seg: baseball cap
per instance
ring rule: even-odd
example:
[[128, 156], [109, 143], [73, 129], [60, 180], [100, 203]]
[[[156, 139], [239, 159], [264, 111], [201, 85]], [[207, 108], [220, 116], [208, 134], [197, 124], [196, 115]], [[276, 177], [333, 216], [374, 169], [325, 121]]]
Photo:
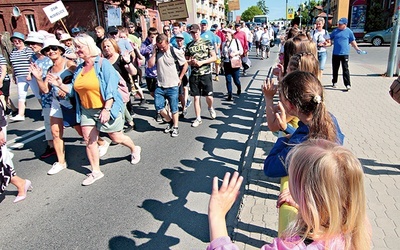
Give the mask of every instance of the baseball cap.
[[77, 27], [75, 27], [71, 29], [71, 33], [79, 33], [80, 31], [81, 30]]
[[109, 35], [111, 33], [118, 33], [118, 30], [116, 26], [112, 26], [108, 27], [108, 31]]
[[199, 23], [202, 24], [208, 24], [208, 21], [205, 19], [204, 19]]
[[190, 30], [190, 33], [194, 32], [198, 32], [200, 29], [199, 25], [195, 24], [192, 24], [190, 27], [189, 32]]
[[216, 30], [213, 26], [210, 30], [211, 31], [215, 31]]
[[238, 27], [242, 25], [239, 23], [235, 23], [235, 27]]
[[214, 24], [213, 23], [212, 28], [216, 28], [214, 29], [218, 28], [218, 24]]
[[348, 23], [348, 19], [344, 17], [343, 17], [339, 19], [338, 23], [341, 24], [347, 24]]
[[174, 38], [179, 39], [184, 39], [184, 37], [182, 33], [180, 33], [174, 36], [176, 37]]

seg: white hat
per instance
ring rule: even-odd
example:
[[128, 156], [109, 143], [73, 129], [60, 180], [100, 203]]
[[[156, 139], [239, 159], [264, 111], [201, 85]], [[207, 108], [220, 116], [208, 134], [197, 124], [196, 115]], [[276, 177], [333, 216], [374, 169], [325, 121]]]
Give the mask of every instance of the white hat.
[[26, 40], [24, 41], [28, 43], [30, 42], [33, 43], [37, 43], [42, 44], [44, 43], [45, 37], [41, 34], [38, 32], [30, 32], [28, 35]]
[[67, 40], [74, 39], [67, 33], [63, 33], [63, 35], [62, 33], [59, 41], [62, 42], [66, 41]]
[[45, 40], [43, 48], [41, 51], [41, 52], [44, 56], [44, 51], [47, 47], [52, 46], [57, 46], [61, 51], [63, 55], [65, 51], [65, 49], [61, 44], [56, 38], [49, 38]]

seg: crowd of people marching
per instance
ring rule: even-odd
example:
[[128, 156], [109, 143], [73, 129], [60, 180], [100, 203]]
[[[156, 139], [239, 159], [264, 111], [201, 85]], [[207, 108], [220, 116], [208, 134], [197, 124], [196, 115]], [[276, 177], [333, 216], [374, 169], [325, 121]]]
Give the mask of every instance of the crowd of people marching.
[[[9, 59], [13, 71], [11, 79], [6, 70], [6, 59], [0, 55], [2, 92], [5, 97], [0, 118], [0, 138], [2, 161], [1, 192], [11, 183], [18, 187], [18, 195], [14, 202], [25, 199], [27, 191], [32, 188], [31, 182], [18, 177], [13, 169], [11, 153], [6, 148], [6, 114], [15, 114], [8, 119], [15, 122], [25, 120], [25, 107], [28, 88], [32, 91], [42, 107], [47, 145], [46, 151], [39, 157], [43, 159], [55, 154], [57, 159], [47, 174], [54, 175], [68, 167], [64, 149], [63, 132], [66, 127], [73, 127], [84, 140], [92, 172], [83, 180], [82, 185], [90, 185], [104, 176], [100, 169], [100, 158], [106, 154], [110, 143], [99, 136], [100, 132], [107, 133], [111, 140], [128, 148], [132, 165], [140, 162], [141, 150], [126, 134], [134, 128], [132, 96], [139, 99], [139, 105], [147, 104], [142, 87], [146, 87], [154, 101], [154, 116], [157, 121], [167, 123], [164, 132], [172, 137], [179, 137], [179, 118], [186, 116], [188, 107], [193, 103], [196, 116], [191, 125], [194, 129], [202, 124], [200, 97], [205, 97], [209, 114], [212, 119], [216, 118], [213, 96], [213, 81], [219, 81], [220, 74], [225, 76], [227, 101], [234, 101], [232, 81], [236, 87], [236, 99], [242, 94], [240, 74], [246, 75], [251, 63], [248, 54], [254, 43], [257, 58], [264, 60], [270, 58], [270, 50], [279, 34], [273, 26], [247, 27], [244, 22], [228, 25], [209, 24], [206, 19], [197, 24], [187, 25], [179, 21], [165, 26], [160, 34], [156, 28], [149, 28], [145, 39], [133, 22], [126, 27], [95, 27], [95, 38], [77, 28], [72, 28], [71, 34], [59, 29], [53, 35], [45, 31], [32, 32], [26, 35], [15, 31], [10, 38], [14, 47]], [[283, 177], [289, 175], [289, 189], [282, 192], [278, 200], [278, 207], [285, 203], [298, 209], [298, 215], [293, 223], [286, 229], [283, 237], [277, 239], [263, 249], [305, 249], [310, 245], [318, 249], [368, 249], [370, 238], [365, 208], [362, 167], [356, 157], [342, 146], [344, 138], [335, 116], [328, 112], [321, 80], [326, 60], [326, 48], [334, 42], [332, 87], [337, 87], [337, 72], [341, 62], [346, 90], [351, 90], [350, 77], [347, 63], [350, 44], [360, 52], [345, 17], [339, 20], [337, 29], [330, 34], [323, 29], [324, 19], [318, 18], [312, 32], [301, 31], [295, 23], [281, 38], [279, 62], [269, 75], [275, 75], [279, 84], [275, 84], [271, 76], [264, 82], [262, 88], [266, 105], [266, 117], [270, 130], [281, 135], [265, 160], [264, 173], [271, 177]], [[223, 180], [222, 187], [218, 189], [218, 180], [214, 179], [209, 208], [210, 232], [211, 245], [207, 249], [237, 249], [230, 240], [226, 231], [225, 216], [235, 200], [242, 181], [237, 172], [231, 178], [228, 173]], [[9, 88], [12, 79], [18, 85], [18, 107], [11, 102]], [[279, 95], [279, 103], [274, 103], [275, 95]]]

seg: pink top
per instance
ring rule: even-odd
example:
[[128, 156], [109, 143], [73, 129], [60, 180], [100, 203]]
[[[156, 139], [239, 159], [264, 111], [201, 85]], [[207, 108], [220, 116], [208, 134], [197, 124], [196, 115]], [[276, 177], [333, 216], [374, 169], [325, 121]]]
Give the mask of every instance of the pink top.
[[[326, 248], [326, 241], [315, 241], [307, 245], [302, 241], [300, 237], [296, 236], [297, 237], [290, 238], [283, 240], [280, 238], [275, 238], [271, 244], [267, 244], [262, 247], [261, 250], [301, 250], [305, 249], [310, 250], [323, 250], [328, 249], [333, 250], [338, 249], [336, 250], [341, 250], [345, 248], [345, 245], [343, 237], [338, 237], [333, 239], [329, 242], [329, 246], [330, 247]], [[227, 236], [221, 237], [213, 240], [207, 248], [207, 250], [240, 250], [237, 246], [231, 242], [231, 239]]]
[[245, 32], [241, 31], [237, 31], [234, 35], [234, 38], [238, 39], [241, 43], [245, 54], [248, 50], [248, 47], [247, 36]]

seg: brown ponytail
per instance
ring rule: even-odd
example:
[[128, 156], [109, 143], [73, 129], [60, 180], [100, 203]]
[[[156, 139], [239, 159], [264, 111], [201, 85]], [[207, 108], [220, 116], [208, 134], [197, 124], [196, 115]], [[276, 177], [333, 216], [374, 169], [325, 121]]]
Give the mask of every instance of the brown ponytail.
[[302, 71], [294, 71], [283, 78], [281, 82], [281, 87], [282, 95], [302, 113], [306, 115], [312, 115], [312, 121], [308, 124], [309, 128], [309, 134], [308, 138], [313, 139], [325, 139], [336, 143], [338, 139], [337, 137], [336, 128], [331, 117], [326, 108], [323, 89], [322, 85], [316, 76], [311, 73]]

